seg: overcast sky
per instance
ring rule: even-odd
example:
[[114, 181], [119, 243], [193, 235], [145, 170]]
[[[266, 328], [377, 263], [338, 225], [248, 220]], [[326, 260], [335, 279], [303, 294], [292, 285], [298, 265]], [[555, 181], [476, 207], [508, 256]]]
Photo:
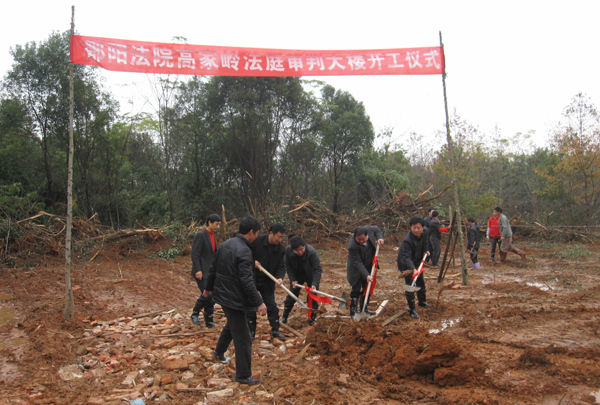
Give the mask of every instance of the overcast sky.
[[[45, 40], [52, 31], [64, 31], [70, 29], [71, 5], [75, 5], [75, 29], [81, 35], [145, 41], [172, 42], [175, 36], [186, 37], [189, 44], [290, 49], [375, 49], [438, 46], [441, 30], [445, 47], [447, 78], [447, 94], [450, 113], [455, 109], [461, 117], [489, 136], [497, 125], [504, 137], [534, 131], [537, 145], [545, 145], [549, 131], [557, 124], [564, 109], [578, 91], [587, 94], [596, 106], [600, 107], [600, 84], [595, 75], [599, 67], [600, 58], [598, 49], [600, 1], [549, 2], [545, 1], [426, 1], [301, 1], [143, 1], [35, 0], [3, 2], [0, 29], [0, 71], [3, 77], [11, 67], [10, 46]], [[445, 119], [441, 76], [358, 76], [317, 78], [349, 92], [364, 105], [377, 131], [392, 126], [394, 137], [405, 149], [409, 131], [427, 136], [444, 127]], [[128, 97], [134, 99], [134, 110], [141, 108], [139, 93], [148, 79], [142, 74], [105, 72], [108, 85], [126, 110]]]

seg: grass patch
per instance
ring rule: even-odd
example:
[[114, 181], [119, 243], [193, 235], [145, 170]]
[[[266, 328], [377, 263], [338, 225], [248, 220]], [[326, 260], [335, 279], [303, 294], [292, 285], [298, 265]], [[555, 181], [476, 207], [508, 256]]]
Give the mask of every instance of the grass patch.
[[570, 246], [567, 250], [556, 252], [555, 251], [555, 255], [564, 259], [575, 259], [579, 257], [588, 257], [592, 255], [589, 249], [585, 245], [579, 244]]

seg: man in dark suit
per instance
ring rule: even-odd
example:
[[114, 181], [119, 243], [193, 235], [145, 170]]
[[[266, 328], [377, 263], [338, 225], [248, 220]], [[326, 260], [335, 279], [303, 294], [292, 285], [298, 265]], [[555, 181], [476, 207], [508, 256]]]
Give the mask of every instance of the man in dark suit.
[[[300, 236], [295, 236], [290, 239], [290, 244], [286, 249], [285, 261], [288, 277], [290, 281], [290, 289], [294, 295], [298, 297], [301, 290], [301, 287], [294, 287], [294, 283], [301, 285], [305, 283], [311, 288], [312, 292], [318, 290], [322, 273], [322, 267], [316, 251], [312, 246], [305, 243], [304, 239]], [[282, 323], [287, 323], [287, 320], [296, 302], [289, 294], [284, 302], [284, 311], [281, 320]], [[309, 323], [312, 327], [316, 322], [316, 312], [312, 312]], [[318, 309], [318, 301], [312, 300], [312, 308]]]
[[[278, 280], [276, 285], [282, 285], [285, 274], [285, 248], [282, 243], [286, 230], [282, 224], [274, 223], [270, 228], [268, 234], [260, 235], [252, 242], [252, 247], [254, 258], [256, 262], [255, 277], [257, 288], [267, 308], [267, 313], [269, 322], [272, 329], [272, 337], [285, 338], [279, 331], [280, 326], [279, 321], [279, 311], [275, 299], [275, 291], [276, 283], [258, 269], [258, 263]], [[252, 338], [254, 338], [256, 330], [256, 312], [250, 310], [247, 314], [248, 323]]]
[[[416, 274], [421, 261], [426, 252], [429, 252], [427, 246], [428, 233], [424, 227], [424, 220], [418, 216], [413, 216], [409, 222], [411, 229], [404, 238], [399, 249], [397, 259], [397, 266], [401, 273], [406, 270], [412, 270], [414, 274], [405, 275], [405, 285], [411, 285], [413, 281], [412, 275]], [[415, 285], [421, 289], [417, 292], [418, 301], [418, 305], [422, 307], [430, 307], [426, 300], [426, 289], [424, 277], [424, 273], [421, 273], [418, 277]], [[415, 302], [415, 292], [404, 291], [409, 308], [409, 315], [415, 319], [420, 318], [416, 311]]]
[[236, 363], [236, 381], [242, 384], [256, 384], [262, 381], [252, 377], [252, 342], [246, 319], [246, 311], [258, 311], [261, 316], [266, 315], [267, 309], [257, 290], [253, 273], [254, 261], [250, 247], [250, 243], [257, 237], [260, 227], [259, 221], [252, 217], [245, 217], [240, 221], [239, 234], [223, 243], [219, 248], [208, 274], [206, 289], [203, 294], [207, 298], [211, 293], [214, 301], [222, 306], [227, 322], [222, 331], [212, 356], [214, 360], [225, 361], [225, 353], [233, 339]]
[[216, 214], [210, 214], [206, 221], [206, 227], [198, 232], [194, 238], [191, 254], [192, 262], [192, 269], [191, 274], [196, 282], [201, 293], [194, 306], [191, 317], [194, 324], [201, 325], [199, 318], [200, 311], [204, 310], [204, 320], [207, 328], [212, 328], [216, 326], [213, 319], [214, 309], [214, 303], [211, 296], [206, 297], [202, 294], [206, 288], [206, 279], [209, 269], [212, 264], [217, 247], [214, 233], [220, 229], [222, 218]]
[[[377, 244], [384, 245], [383, 235], [377, 226], [366, 225], [357, 227], [348, 242], [347, 273], [347, 277], [348, 281], [352, 287], [351, 296], [350, 315], [354, 316], [357, 311], [359, 312], [363, 309], [365, 292], [368, 282], [374, 281], [370, 274]], [[366, 310], [369, 315], [374, 313], [372, 311]]]

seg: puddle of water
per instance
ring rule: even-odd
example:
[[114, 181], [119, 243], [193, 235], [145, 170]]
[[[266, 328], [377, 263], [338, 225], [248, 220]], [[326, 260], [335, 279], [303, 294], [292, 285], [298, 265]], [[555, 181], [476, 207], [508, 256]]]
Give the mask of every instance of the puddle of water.
[[548, 285], [539, 283], [532, 283], [529, 282], [525, 283], [529, 286], [532, 286], [538, 288], [543, 291], [549, 291], [550, 289]]
[[436, 334], [450, 327], [454, 326], [460, 322], [461, 318], [455, 318], [457, 319], [442, 320], [441, 325], [441, 329], [431, 329], [430, 328], [429, 333]]
[[14, 308], [8, 307], [0, 307], [0, 326], [6, 325], [15, 316], [16, 312]]

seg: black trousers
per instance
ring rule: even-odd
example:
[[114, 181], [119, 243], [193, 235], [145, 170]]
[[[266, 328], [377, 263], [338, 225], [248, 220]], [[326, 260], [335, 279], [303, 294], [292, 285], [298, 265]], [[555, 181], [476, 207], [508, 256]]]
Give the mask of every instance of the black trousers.
[[[419, 302], [426, 302], [426, 289], [424, 277], [424, 273], [421, 273], [417, 279], [415, 286], [421, 288], [417, 293], [417, 297]], [[414, 292], [405, 291], [405, 295], [410, 308], [413, 309], [415, 308], [414, 304], [415, 296]], [[405, 285], [412, 285], [413, 279], [411, 275], [405, 277]]]
[[470, 257], [472, 261], [473, 265], [474, 264], [478, 262], [478, 248], [473, 247], [470, 253]]
[[436, 237], [432, 236], [430, 238], [430, 242], [432, 246], [432, 250], [430, 251], [431, 255], [431, 261], [434, 266], [438, 264], [438, 262], [441, 252], [441, 240]]
[[351, 298], [358, 298], [364, 294], [366, 288], [368, 283], [366, 278], [364, 279], [361, 278], [359, 281], [352, 286], [351, 294]]
[[501, 243], [502, 242], [500, 237], [496, 238], [490, 237], [491, 247], [491, 258], [494, 259], [495, 257], [496, 248], [497, 246], [500, 251]]
[[[305, 283], [310, 287], [312, 286], [312, 279], [309, 280], [306, 275], [297, 274], [297, 284], [301, 285]], [[292, 308], [296, 302], [289, 294], [284, 301], [284, 307], [288, 308]], [[290, 290], [295, 296], [299, 298], [299, 293], [305, 289], [301, 287], [294, 288], [291, 281], [290, 283]], [[318, 309], [318, 302], [313, 300], [312, 304], [312, 308]], [[308, 293], [307, 295], [307, 305], [308, 303]]]
[[251, 361], [252, 355], [252, 341], [246, 320], [246, 315], [244, 311], [230, 308], [223, 306], [223, 310], [227, 319], [227, 322], [222, 331], [219, 337], [215, 351], [216, 355], [224, 355], [232, 340], [233, 342], [235, 351], [236, 371], [236, 377], [239, 379], [251, 377], [252, 373]]
[[197, 311], [204, 310], [205, 315], [212, 315], [214, 312], [214, 302], [212, 298], [212, 294], [209, 294], [208, 297], [205, 297], [201, 294], [205, 291], [207, 281], [205, 277], [201, 280], [197, 279], [199, 278], [194, 277], [195, 280], [201, 293], [200, 297], [197, 300], [195, 305], [194, 310], [199, 310]]
[[[257, 289], [259, 292], [267, 308], [267, 315], [268, 319], [272, 319], [279, 318], [279, 309], [275, 300], [274, 286], [274, 282], [272, 282], [272, 285], [261, 283], [257, 285]], [[252, 311], [246, 313], [248, 320], [257, 320], [256, 312]]]

